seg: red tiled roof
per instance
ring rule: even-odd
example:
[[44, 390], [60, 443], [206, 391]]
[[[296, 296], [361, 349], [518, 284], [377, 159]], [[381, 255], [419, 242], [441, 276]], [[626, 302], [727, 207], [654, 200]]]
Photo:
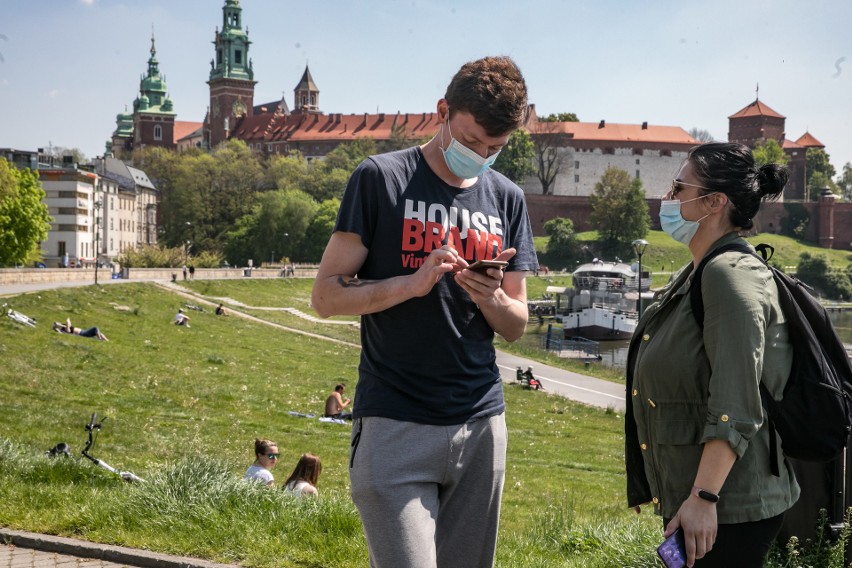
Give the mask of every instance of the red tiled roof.
[[350, 141], [358, 138], [369, 137], [379, 140], [391, 139], [393, 126], [404, 128], [408, 138], [416, 139], [432, 136], [438, 128], [437, 113], [397, 114], [330, 114], [298, 111], [287, 115], [278, 112], [255, 115], [245, 117], [237, 124], [231, 136], [250, 142], [274, 142], [279, 141], [298, 142], [321, 141]]
[[728, 118], [734, 118], [754, 116], [765, 116], [777, 118], [786, 118], [786, 117], [778, 113], [757, 99], [756, 100]]
[[696, 145], [700, 142], [692, 137], [681, 127], [644, 124], [622, 124], [603, 122], [569, 122], [528, 124], [527, 129], [533, 134], [546, 129], [547, 132], [567, 134], [574, 140], [609, 142], [646, 143], [658, 143]]
[[801, 149], [802, 147], [801, 145], [788, 139], [784, 139], [782, 146], [782, 149]]
[[825, 145], [808, 132], [807, 132], [795, 141], [796, 143], [804, 147], [810, 147], [825, 148]]
[[[415, 139], [430, 137], [437, 131], [439, 125], [437, 113], [356, 114], [342, 114], [299, 111], [286, 115], [278, 111], [243, 117], [232, 132], [232, 137], [255, 143], [288, 142], [352, 141], [358, 138], [369, 137], [378, 140], [391, 139], [394, 126], [404, 128], [408, 138]], [[567, 134], [572, 140], [619, 143], [658, 143], [692, 146], [700, 143], [680, 127], [639, 124], [594, 123], [581, 122], [543, 123], [540, 129], [533, 117], [524, 127], [533, 135], [545, 128], [549, 132]]]
[[181, 121], [174, 121], [174, 143], [191, 134], [203, 127], [203, 123], [199, 122]]

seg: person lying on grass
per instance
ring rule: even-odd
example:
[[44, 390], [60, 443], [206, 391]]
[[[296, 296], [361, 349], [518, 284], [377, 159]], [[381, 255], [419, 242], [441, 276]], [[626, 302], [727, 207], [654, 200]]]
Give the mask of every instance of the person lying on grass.
[[54, 322], [53, 326], [53, 330], [58, 332], [77, 335], [83, 337], [91, 337], [99, 340], [108, 341], [108, 338], [96, 326], [84, 330], [78, 327], [74, 327], [71, 323], [70, 318], [67, 318], [65, 324], [58, 322]]

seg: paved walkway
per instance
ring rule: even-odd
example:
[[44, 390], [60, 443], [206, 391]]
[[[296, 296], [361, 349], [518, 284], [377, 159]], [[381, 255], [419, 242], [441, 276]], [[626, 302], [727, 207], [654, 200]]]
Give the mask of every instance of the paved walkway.
[[0, 568], [118, 568], [123, 566], [143, 568], [233, 568], [233, 565], [219, 564], [194, 558], [173, 556], [124, 547], [99, 544], [68, 538], [13, 530], [0, 527], [0, 558]]

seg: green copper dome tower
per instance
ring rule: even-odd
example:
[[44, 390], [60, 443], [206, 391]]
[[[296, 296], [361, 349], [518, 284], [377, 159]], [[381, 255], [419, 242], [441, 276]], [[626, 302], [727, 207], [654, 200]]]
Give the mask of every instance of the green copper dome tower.
[[216, 30], [214, 39], [215, 57], [210, 63], [211, 69], [208, 84], [210, 88], [210, 105], [205, 123], [205, 138], [209, 147], [214, 147], [228, 138], [239, 120], [252, 114], [255, 81], [252, 64], [249, 54], [250, 43], [248, 29], [242, 30], [242, 9], [237, 0], [224, 0], [222, 30]]

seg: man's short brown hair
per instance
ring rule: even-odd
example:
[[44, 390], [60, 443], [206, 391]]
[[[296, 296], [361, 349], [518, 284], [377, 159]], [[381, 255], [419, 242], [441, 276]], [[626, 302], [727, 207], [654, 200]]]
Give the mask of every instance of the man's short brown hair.
[[484, 58], [464, 64], [451, 80], [444, 97], [448, 104], [451, 117], [454, 112], [462, 111], [469, 112], [478, 124], [483, 127], [489, 136], [503, 136], [515, 130], [525, 122], [528, 110], [527, 97], [527, 88], [521, 71], [511, 58], [506, 56]]

